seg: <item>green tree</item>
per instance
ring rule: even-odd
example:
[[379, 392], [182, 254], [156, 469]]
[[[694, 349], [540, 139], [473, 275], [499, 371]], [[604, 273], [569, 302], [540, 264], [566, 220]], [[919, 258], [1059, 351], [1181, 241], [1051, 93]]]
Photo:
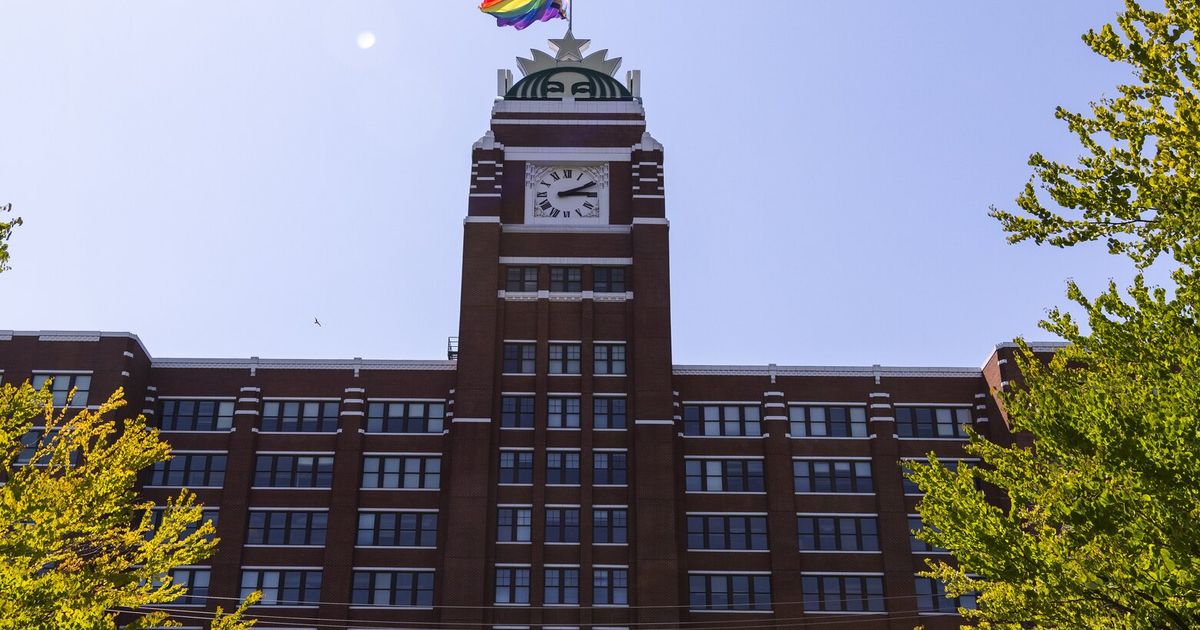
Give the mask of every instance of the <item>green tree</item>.
[[[1036, 153], [1030, 160], [1035, 175], [1017, 200], [1021, 214], [992, 209], [1013, 242], [1028, 240], [1063, 247], [1100, 240], [1142, 269], [1166, 255], [1173, 261], [1172, 289], [1149, 287], [1140, 274], [1124, 294], [1113, 285], [1091, 300], [1072, 282], [1067, 295], [1082, 316], [1078, 321], [1066, 310], [1053, 310], [1041, 327], [1069, 342], [1048, 362], [1037, 359], [1023, 343], [1016, 359], [1024, 382], [1000, 396], [1012, 429], [1032, 437], [1034, 447], [996, 445], [973, 434], [967, 449], [982, 465], [951, 471], [931, 456], [929, 465], [904, 466], [926, 494], [919, 509], [926, 526], [918, 537], [952, 552], [954, 563], [931, 562], [928, 575], [945, 580], [949, 595], [978, 591], [979, 611], [962, 611], [986, 627], [1118, 628], [1200, 628], [1200, 312], [1200, 104], [1197, 100], [1200, 12], [1197, 0], [1165, 0], [1162, 11], [1152, 11], [1129, 0], [1116, 22], [1082, 38], [1098, 55], [1132, 66], [1134, 83], [1118, 87], [1119, 96], [1093, 103], [1090, 116], [1057, 110], [1086, 151], [1074, 164], [1058, 163]], [[991, 486], [1004, 498], [1001, 505], [990, 502], [978, 488]]]
[[[9, 254], [7, 241], [10, 239], [13, 229], [18, 226], [22, 225], [22, 220], [19, 216], [9, 221], [0, 221], [0, 273], [8, 269]], [[12, 211], [11, 203], [0, 207], [0, 213], [7, 213]]]
[[[204, 520], [194, 494], [184, 491], [170, 502], [157, 526], [150, 517], [153, 504], [138, 497], [136, 486], [137, 473], [170, 457], [170, 447], [139, 417], [119, 423], [112, 416], [125, 404], [120, 389], [96, 410], [55, 410], [49, 389], [36, 390], [28, 384], [16, 386], [0, 385], [0, 473], [5, 483], [0, 489], [0, 630], [98, 630], [116, 628], [117, 609], [134, 610], [134, 619], [126, 628], [179, 625], [154, 606], [169, 603], [186, 593], [186, 585], [171, 581], [170, 570], [210, 558], [217, 544], [212, 523]], [[254, 621], [242, 621], [242, 615], [257, 595], [229, 615], [219, 610], [212, 627], [218, 630], [238, 630], [251, 627]], [[36, 421], [46, 428], [35, 442], [22, 443]]]

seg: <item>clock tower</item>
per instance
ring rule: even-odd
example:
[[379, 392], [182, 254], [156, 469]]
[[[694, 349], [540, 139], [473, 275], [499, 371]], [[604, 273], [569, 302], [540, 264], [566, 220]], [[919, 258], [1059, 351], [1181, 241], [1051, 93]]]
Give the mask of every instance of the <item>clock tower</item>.
[[[441, 583], [443, 620], [468, 626], [543, 626], [588, 624], [621, 627], [634, 623], [680, 621], [686, 584], [680, 570], [680, 493], [671, 356], [668, 222], [665, 216], [662, 146], [647, 131], [637, 70], [616, 78], [621, 61], [602, 50], [588, 54], [588, 43], [570, 33], [550, 42], [553, 54], [535, 50], [518, 64], [523, 77], [514, 82], [512, 71], [500, 70], [490, 129], [473, 147], [468, 210], [465, 220], [458, 368], [446, 464], [453, 470], [441, 501], [448, 524]], [[578, 589], [578, 607], [558, 609], [547, 598], [563, 589]], [[604, 524], [618, 521], [621, 526], [610, 539]]]

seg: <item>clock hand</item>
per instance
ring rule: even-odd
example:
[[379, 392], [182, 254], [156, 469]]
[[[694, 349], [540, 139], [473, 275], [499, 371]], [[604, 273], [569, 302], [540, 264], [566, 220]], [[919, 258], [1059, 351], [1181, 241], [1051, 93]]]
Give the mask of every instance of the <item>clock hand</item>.
[[578, 192], [566, 191], [558, 194], [558, 197], [586, 197], [595, 198], [599, 196], [597, 192], [582, 191]]
[[[557, 196], [572, 196], [579, 192], [596, 185], [596, 181], [592, 181], [577, 187], [560, 192]], [[590, 193], [594, 195], [596, 193]]]

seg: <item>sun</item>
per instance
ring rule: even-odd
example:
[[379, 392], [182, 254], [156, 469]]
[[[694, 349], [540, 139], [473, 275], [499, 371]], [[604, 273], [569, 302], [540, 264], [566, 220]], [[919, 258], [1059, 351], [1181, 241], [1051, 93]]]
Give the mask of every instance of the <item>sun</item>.
[[376, 42], [376, 36], [371, 32], [367, 31], [359, 34], [356, 41], [359, 48], [365, 50], [372, 48]]

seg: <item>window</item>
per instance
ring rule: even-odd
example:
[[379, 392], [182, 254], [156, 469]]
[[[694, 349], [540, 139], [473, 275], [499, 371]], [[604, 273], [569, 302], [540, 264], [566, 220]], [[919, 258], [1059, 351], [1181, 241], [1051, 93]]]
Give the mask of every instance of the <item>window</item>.
[[594, 544], [627, 544], [627, 527], [628, 513], [626, 508], [610, 509], [593, 509], [592, 515], [593, 519], [593, 532], [592, 539]]
[[870, 461], [798, 460], [793, 463], [794, 481], [794, 491], [798, 493], [870, 493], [874, 492]]
[[503, 348], [503, 372], [507, 374], [534, 374], [536, 370], [536, 343], [504, 343]]
[[257, 455], [253, 486], [267, 488], [332, 488], [333, 455]]
[[548, 427], [554, 429], [561, 429], [565, 428], [578, 429], [580, 425], [580, 399], [576, 397], [549, 397], [548, 402]]
[[497, 526], [497, 542], [514, 542], [521, 543], [530, 542], [531, 536], [532, 508], [526, 507], [499, 507], [498, 511]]
[[533, 474], [533, 465], [534, 453], [530, 451], [500, 451], [500, 465], [499, 484], [532, 484]]
[[[18, 466], [28, 465], [32, 462], [36, 466], [49, 466], [58, 442], [59, 429], [55, 428], [48, 431], [43, 427], [38, 428], [32, 428], [20, 437], [21, 449], [13, 463]], [[71, 467], [77, 465], [81, 453], [80, 449], [74, 449], [69, 452], [69, 459]], [[43, 450], [43, 456], [35, 462], [33, 462], [40, 445]]]
[[[211, 521], [215, 530], [218, 523], [218, 511], [215, 507], [210, 509], [203, 509], [201, 519], [192, 523], [185, 528], [182, 535], [184, 537], [189, 536], [196, 532], [205, 522]], [[151, 509], [151, 529], [146, 535], [151, 538], [161, 525], [168, 509], [167, 507], [156, 507]]]
[[226, 454], [193, 453], [176, 451], [169, 461], [155, 463], [151, 470], [148, 486], [186, 487], [195, 488], [204, 487], [222, 487], [227, 459]]
[[594, 412], [593, 423], [594, 429], [610, 430], [615, 429], [625, 429], [627, 425], [626, 399], [622, 397], [596, 397], [593, 401], [593, 408]]
[[580, 453], [576, 451], [571, 452], [561, 451], [549, 451], [547, 455], [546, 483], [550, 485], [578, 485], [580, 481]]
[[686, 481], [687, 492], [765, 492], [763, 472], [763, 463], [761, 459], [746, 460], [736, 459], [709, 459], [699, 460], [694, 459], [685, 461]]
[[506, 270], [506, 280], [505, 287], [507, 292], [528, 293], [538, 291], [538, 271], [537, 267], [508, 267]]
[[689, 608], [694, 611], [717, 610], [753, 610], [770, 611], [771, 607], [770, 575], [744, 574], [690, 574], [689, 579]]
[[338, 431], [339, 403], [335, 401], [266, 401], [264, 404], [261, 430], [265, 432], [314, 433], [332, 433]]
[[684, 434], [690, 436], [762, 436], [759, 405], [684, 405]]
[[194, 568], [187, 567], [172, 569], [169, 573], [172, 583], [185, 585], [187, 592], [169, 603], [172, 605], [203, 605], [207, 604], [211, 574], [211, 570], [207, 568]]
[[910, 544], [911, 550], [915, 553], [944, 553], [948, 550], [927, 543], [917, 538], [914, 532], [919, 530], [924, 529], [923, 521], [919, 515], [909, 515], [907, 518], [908, 529], [910, 530]]
[[424, 490], [436, 490], [440, 488], [441, 456], [403, 455], [401, 456], [364, 456], [363, 482], [361, 487], [366, 488]]
[[368, 404], [367, 423], [367, 431], [371, 433], [400, 433], [409, 434], [442, 433], [444, 428], [445, 404], [441, 402], [422, 402], [402, 401], [400, 402], [372, 402]]
[[593, 291], [597, 293], [623, 293], [627, 291], [626, 268], [614, 268], [598, 267], [593, 269]]
[[956, 598], [948, 598], [945, 593], [944, 586], [940, 580], [915, 576], [915, 588], [917, 595], [918, 611], [924, 613], [957, 613], [959, 608], [976, 609], [976, 593], [968, 593]]
[[552, 267], [550, 270], [550, 292], [582, 292], [582, 269], [578, 267]]
[[860, 406], [826, 406], [794, 405], [789, 408], [790, 424], [790, 433], [792, 437], [850, 437], [857, 438], [868, 437], [869, 433], [865, 408]]
[[163, 400], [160, 405], [159, 414], [159, 427], [164, 431], [225, 431], [232, 428], [235, 403], [231, 400], [224, 401], [206, 400]]
[[967, 438], [965, 428], [972, 425], [972, 412], [970, 407], [920, 407], [896, 406], [895, 412], [897, 435], [902, 438]]
[[596, 343], [594, 347], [594, 375], [626, 375], [626, 344]]
[[[909, 479], [907, 475], [903, 476], [903, 486], [904, 494], [919, 496], [924, 494], [916, 483]], [[971, 463], [961, 460], [939, 459], [940, 463], [951, 471], [956, 471], [959, 465], [971, 465]], [[923, 459], [912, 460], [923, 464], [927, 464], [929, 460]], [[978, 479], [976, 479], [976, 487], [979, 487]]]
[[92, 376], [88, 374], [42, 373], [33, 375], [32, 382], [32, 388], [41, 390], [48, 380], [52, 381], [50, 389], [55, 407], [68, 407], [68, 396], [71, 390], [76, 390], [74, 395], [69, 401], [72, 407], [83, 407], [87, 406]]
[[545, 543], [579, 543], [580, 537], [580, 512], [578, 508], [546, 508]]
[[433, 607], [434, 573], [431, 571], [389, 571], [353, 571], [351, 604], [361, 606], [402, 607]]
[[569, 568], [547, 567], [544, 574], [544, 605], [579, 605], [579, 568]]
[[581, 373], [581, 344], [574, 344], [552, 343], [549, 347], [549, 374], [566, 374], [577, 375]]
[[249, 521], [246, 544], [255, 545], [325, 545], [328, 522], [328, 513], [324, 511], [295, 511], [251, 510], [249, 514]]
[[595, 568], [593, 572], [593, 603], [598, 606], [628, 606], [628, 568]]
[[359, 511], [356, 545], [367, 547], [422, 547], [435, 548], [437, 543], [438, 514], [434, 512], [387, 512]]
[[827, 611], [832, 612], [848, 611], [853, 612], [884, 612], [883, 585], [882, 577], [870, 576], [824, 575], [803, 575], [802, 582], [805, 612]]
[[252, 592], [256, 590], [262, 591], [261, 606], [317, 606], [320, 601], [322, 571], [318, 570], [301, 569], [297, 570], [266, 570], [256, 569], [242, 571], [240, 598], [244, 599]]
[[530, 588], [530, 569], [526, 567], [517, 568], [513, 567], [496, 567], [495, 604], [529, 604]]
[[866, 517], [848, 516], [800, 515], [796, 517], [799, 536], [799, 547], [801, 551], [858, 551], [871, 552], [880, 551], [877, 518], [873, 516]]
[[627, 485], [627, 453], [623, 451], [618, 452], [604, 451], [593, 451], [593, 485], [607, 485], [622, 486]]
[[534, 409], [535, 400], [533, 396], [503, 396], [501, 407], [501, 428], [533, 428], [535, 416]]
[[710, 514], [712, 515], [687, 515], [688, 539], [688, 550], [768, 550], [767, 525], [767, 516], [731, 515]]

